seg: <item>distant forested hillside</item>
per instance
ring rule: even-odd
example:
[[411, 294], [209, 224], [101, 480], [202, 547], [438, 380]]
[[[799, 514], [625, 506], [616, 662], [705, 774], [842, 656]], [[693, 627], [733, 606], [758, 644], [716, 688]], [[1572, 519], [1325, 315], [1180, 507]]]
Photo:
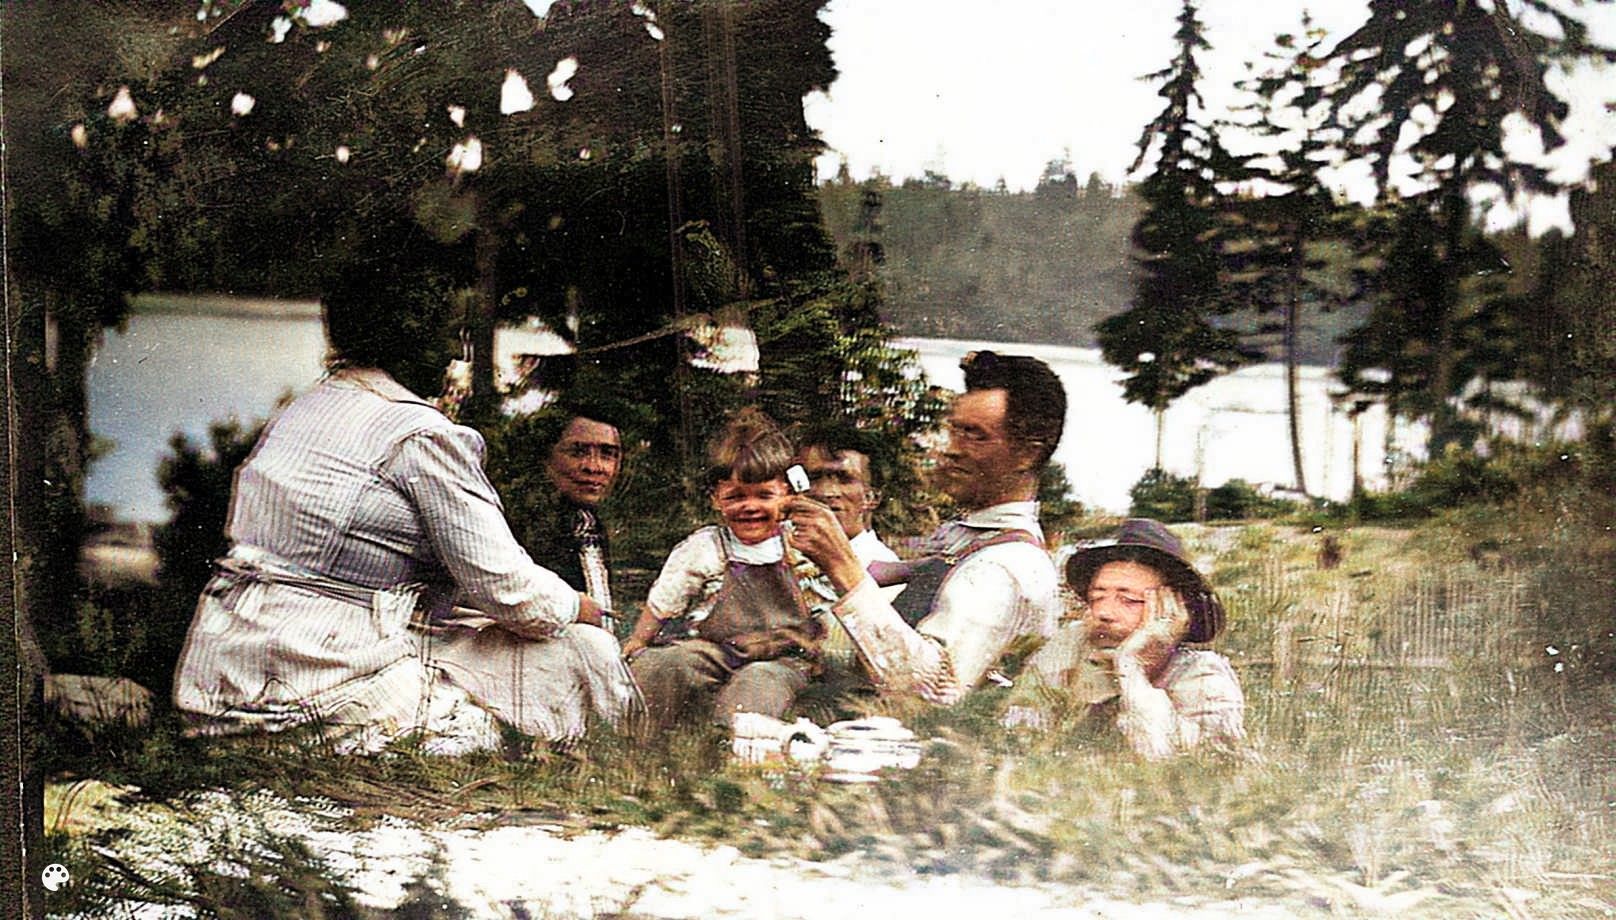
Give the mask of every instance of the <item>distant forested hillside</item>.
[[[1084, 187], [1074, 180], [1046, 182], [1033, 192], [1011, 194], [969, 187], [956, 188], [944, 177], [934, 175], [895, 186], [880, 180], [860, 184], [838, 179], [819, 187], [824, 222], [844, 254], [854, 242], [878, 242], [885, 260], [878, 270], [885, 284], [885, 318], [906, 335], [1094, 346], [1094, 323], [1124, 308], [1132, 294], [1134, 267], [1129, 258], [1129, 234], [1142, 209], [1131, 189], [1116, 190], [1093, 179]], [[1312, 310], [1305, 315], [1301, 353], [1303, 363], [1334, 364], [1337, 337], [1362, 319], [1362, 310], [1348, 308], [1322, 315]], [[1277, 343], [1271, 336], [1252, 341], [1277, 356]], [[1256, 326], [1253, 318], [1232, 318], [1242, 329]], [[880, 201], [872, 229], [869, 204]]]

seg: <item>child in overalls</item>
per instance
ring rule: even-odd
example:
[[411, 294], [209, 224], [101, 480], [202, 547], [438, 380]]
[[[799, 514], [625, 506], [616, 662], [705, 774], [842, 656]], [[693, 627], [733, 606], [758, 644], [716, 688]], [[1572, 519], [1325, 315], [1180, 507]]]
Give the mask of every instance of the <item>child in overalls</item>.
[[[670, 554], [622, 651], [642, 692], [652, 724], [664, 728], [692, 713], [708, 693], [713, 694], [712, 720], [728, 729], [736, 713], [749, 712], [782, 718], [796, 697], [819, 673], [820, 624], [810, 613], [788, 562], [781, 527], [784, 504], [792, 493], [785, 475], [794, 453], [789, 441], [763, 413], [749, 409], [736, 414], [712, 450], [706, 479], [712, 504], [724, 523], [699, 529], [676, 546]], [[669, 621], [682, 619], [690, 626], [671, 638]]]

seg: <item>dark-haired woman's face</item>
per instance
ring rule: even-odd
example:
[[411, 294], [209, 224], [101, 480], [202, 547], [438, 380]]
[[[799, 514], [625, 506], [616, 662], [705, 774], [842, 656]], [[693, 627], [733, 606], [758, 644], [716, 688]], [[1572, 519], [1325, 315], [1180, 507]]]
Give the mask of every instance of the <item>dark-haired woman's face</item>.
[[558, 493], [573, 504], [587, 508], [593, 508], [608, 496], [620, 469], [622, 454], [618, 430], [611, 425], [576, 416], [570, 422], [549, 454], [546, 470]]

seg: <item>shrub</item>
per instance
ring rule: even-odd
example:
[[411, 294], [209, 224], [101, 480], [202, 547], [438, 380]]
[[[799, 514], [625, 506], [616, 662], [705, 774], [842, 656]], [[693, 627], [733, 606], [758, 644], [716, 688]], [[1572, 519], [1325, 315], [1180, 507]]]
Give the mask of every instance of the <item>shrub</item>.
[[1083, 503], [1070, 496], [1071, 487], [1063, 466], [1058, 463], [1050, 462], [1040, 473], [1037, 497], [1040, 504], [1040, 524], [1053, 543], [1056, 536], [1070, 531], [1084, 515]]
[[1399, 491], [1358, 494], [1345, 503], [1322, 502], [1311, 512], [1295, 517], [1297, 523], [1418, 521], [1445, 511], [1470, 506], [1498, 506], [1546, 490], [1562, 495], [1577, 491], [1575, 465], [1567, 462], [1576, 456], [1574, 449], [1557, 447], [1527, 448], [1500, 443], [1489, 457], [1451, 445], [1442, 455], [1418, 465], [1407, 487]]
[[1252, 485], [1241, 479], [1233, 479], [1207, 492], [1206, 500], [1206, 516], [1208, 520], [1234, 520], [1275, 517], [1295, 511], [1298, 506], [1291, 502], [1264, 496]]
[[235, 420], [211, 424], [207, 444], [195, 444], [181, 432], [170, 439], [171, 454], [162, 459], [157, 474], [174, 516], [153, 530], [153, 542], [158, 558], [157, 583], [86, 584], [79, 590], [71, 622], [41, 624], [40, 641], [54, 672], [126, 677], [151, 690], [157, 699], [166, 699], [198, 593], [209, 574], [211, 561], [228, 549], [224, 531], [235, 470], [250, 452], [262, 425], [244, 426]]
[[264, 425], [260, 422], [246, 427], [234, 419], [210, 424], [207, 445], [196, 445], [181, 432], [170, 438], [171, 453], [160, 461], [157, 476], [166, 494], [166, 504], [173, 513], [169, 521], [155, 529], [152, 539], [159, 558], [159, 580], [180, 594], [194, 597], [210, 575], [211, 562], [229, 550], [224, 528], [229, 510], [235, 471], [248, 457]]
[[1130, 515], [1136, 517], [1147, 517], [1169, 523], [1190, 521], [1194, 519], [1195, 496], [1196, 487], [1192, 479], [1175, 475], [1159, 468], [1152, 468], [1146, 472], [1130, 491]]
[[1415, 513], [1425, 515], [1439, 509], [1456, 507], [1473, 502], [1498, 503], [1515, 495], [1519, 487], [1501, 462], [1450, 445], [1444, 453], [1421, 466], [1407, 492], [1408, 507]]

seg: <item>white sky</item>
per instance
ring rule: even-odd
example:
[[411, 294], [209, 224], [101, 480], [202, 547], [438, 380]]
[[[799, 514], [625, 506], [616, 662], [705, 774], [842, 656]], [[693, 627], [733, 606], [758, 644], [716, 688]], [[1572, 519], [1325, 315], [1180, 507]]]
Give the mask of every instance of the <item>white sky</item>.
[[[1048, 162], [1066, 155], [1081, 181], [1096, 170], [1109, 182], [1121, 182], [1136, 153], [1134, 145], [1145, 123], [1160, 109], [1156, 85], [1137, 79], [1168, 64], [1179, 0], [1125, 0], [1118, 2], [1047, 0], [831, 0], [823, 16], [833, 29], [829, 44], [840, 75], [827, 94], [812, 94], [806, 101], [808, 118], [830, 149], [818, 163], [820, 178], [832, 177], [845, 157], [855, 180], [878, 172], [898, 181], [932, 170], [991, 189], [1002, 176], [1013, 191], [1032, 188]], [[1202, 0], [1201, 15], [1212, 50], [1201, 55], [1208, 104], [1216, 110], [1235, 100], [1231, 86], [1245, 74], [1245, 62], [1260, 60], [1278, 32], [1299, 32], [1302, 4], [1251, 0]], [[1570, 144], [1554, 161], [1558, 176], [1580, 181], [1591, 160], [1605, 160], [1616, 141], [1616, 119], [1602, 103], [1616, 98], [1616, 74], [1588, 69], [1565, 84], [1574, 108], [1563, 130]], [[1339, 38], [1368, 17], [1365, 0], [1315, 0], [1307, 5], [1317, 25]], [[1616, 45], [1616, 8], [1586, 13], [1596, 28], [1594, 39]], [[1565, 224], [1564, 203], [1544, 203], [1533, 210], [1533, 230]]]

